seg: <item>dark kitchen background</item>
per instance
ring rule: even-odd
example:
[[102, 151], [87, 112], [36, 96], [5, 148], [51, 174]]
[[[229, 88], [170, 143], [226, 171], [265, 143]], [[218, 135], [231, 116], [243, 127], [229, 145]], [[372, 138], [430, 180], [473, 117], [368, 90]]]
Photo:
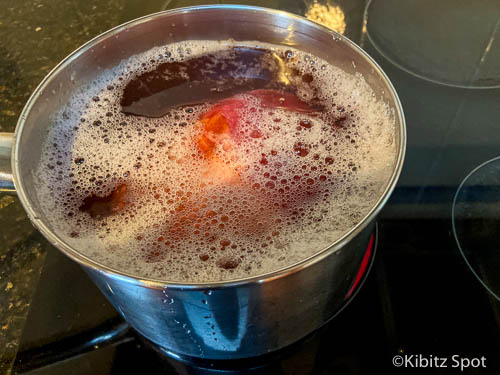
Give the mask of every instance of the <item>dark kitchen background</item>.
[[[116, 374], [127, 373], [168, 374], [321, 374], [500, 374], [500, 158], [500, 107], [500, 0], [372, 0], [305, 1], [265, 0], [259, 1], [217, 1], [271, 7], [302, 15], [342, 33], [366, 50], [385, 70], [401, 98], [407, 121], [408, 141], [406, 161], [397, 188], [378, 219], [376, 256], [357, 296], [329, 324], [298, 343], [269, 357], [226, 363], [184, 363], [162, 355], [161, 351], [132, 332], [79, 267], [56, 250], [32, 227], [16, 196], [0, 193], [0, 374]], [[203, 1], [133, 0], [0, 0], [0, 132], [12, 132], [25, 102], [43, 77], [62, 59], [91, 38], [119, 24], [150, 13], [178, 7], [211, 3]], [[394, 355], [418, 355], [448, 358], [448, 368], [429, 367], [422, 369], [393, 366]], [[485, 367], [453, 368], [452, 355], [469, 359], [485, 357]]]

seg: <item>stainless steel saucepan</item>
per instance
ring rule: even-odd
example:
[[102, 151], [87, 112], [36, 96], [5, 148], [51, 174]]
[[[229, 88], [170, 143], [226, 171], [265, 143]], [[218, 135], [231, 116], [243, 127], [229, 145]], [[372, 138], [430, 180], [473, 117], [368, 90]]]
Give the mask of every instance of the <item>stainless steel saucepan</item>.
[[[57, 248], [80, 264], [119, 312], [138, 332], [175, 355], [213, 359], [234, 359], [261, 355], [287, 346], [321, 326], [342, 306], [353, 284], [374, 227], [374, 220], [394, 188], [402, 167], [406, 140], [405, 125], [401, 105], [393, 87], [378, 65], [363, 51], [348, 39], [324, 27], [292, 14], [263, 8], [240, 6], [199, 6], [158, 13], [129, 22], [102, 34], [75, 51], [58, 65], [41, 83], [28, 101], [19, 119], [14, 135], [2, 134], [0, 144], [2, 189], [15, 189], [29, 217], [38, 230]], [[393, 110], [395, 115], [397, 151], [394, 171], [377, 203], [361, 222], [335, 243], [298, 263], [271, 273], [252, 278], [208, 284], [181, 284], [164, 280], [141, 278], [118, 271], [85, 256], [62, 240], [46, 219], [50, 213], [43, 211], [37, 197], [33, 171], [40, 158], [43, 143], [55, 113], [68, 103], [69, 99], [78, 87], [96, 79], [103, 70], [111, 68], [133, 55], [177, 41], [201, 39], [228, 40], [252, 40], [292, 46], [320, 57], [350, 73], [360, 72], [373, 89]]]

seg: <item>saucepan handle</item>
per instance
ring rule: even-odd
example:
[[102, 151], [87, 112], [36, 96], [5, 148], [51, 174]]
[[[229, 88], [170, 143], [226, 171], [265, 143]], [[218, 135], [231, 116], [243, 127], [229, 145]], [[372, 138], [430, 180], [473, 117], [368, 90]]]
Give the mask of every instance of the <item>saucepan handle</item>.
[[0, 133], [0, 191], [5, 192], [15, 192], [11, 164], [11, 152], [13, 144], [13, 133]]

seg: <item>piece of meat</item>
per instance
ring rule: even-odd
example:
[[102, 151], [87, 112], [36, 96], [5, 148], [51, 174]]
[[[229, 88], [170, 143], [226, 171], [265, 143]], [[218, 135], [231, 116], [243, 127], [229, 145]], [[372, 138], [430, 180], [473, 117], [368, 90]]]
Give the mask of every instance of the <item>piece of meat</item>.
[[91, 195], [85, 198], [82, 204], [79, 208], [80, 211], [89, 213], [88, 214], [93, 218], [109, 216], [122, 210], [127, 204], [125, 197], [127, 191], [127, 187], [125, 184], [121, 184], [114, 189], [109, 195], [103, 197], [95, 195]]

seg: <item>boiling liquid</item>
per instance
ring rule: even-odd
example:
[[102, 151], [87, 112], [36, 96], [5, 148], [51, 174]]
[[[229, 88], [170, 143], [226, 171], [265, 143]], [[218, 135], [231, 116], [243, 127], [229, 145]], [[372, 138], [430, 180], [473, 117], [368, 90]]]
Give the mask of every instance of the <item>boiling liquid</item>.
[[144, 277], [191, 283], [234, 279], [264, 274], [291, 265], [316, 253], [337, 240], [364, 217], [373, 206], [386, 186], [395, 162], [394, 120], [387, 106], [378, 100], [360, 75], [350, 75], [314, 56], [288, 48], [266, 44], [204, 41], [192, 41], [170, 45], [133, 57], [80, 92], [58, 117], [47, 139], [43, 156], [37, 171], [40, 187], [38, 191], [52, 226], [65, 241], [92, 259], [124, 272]]

